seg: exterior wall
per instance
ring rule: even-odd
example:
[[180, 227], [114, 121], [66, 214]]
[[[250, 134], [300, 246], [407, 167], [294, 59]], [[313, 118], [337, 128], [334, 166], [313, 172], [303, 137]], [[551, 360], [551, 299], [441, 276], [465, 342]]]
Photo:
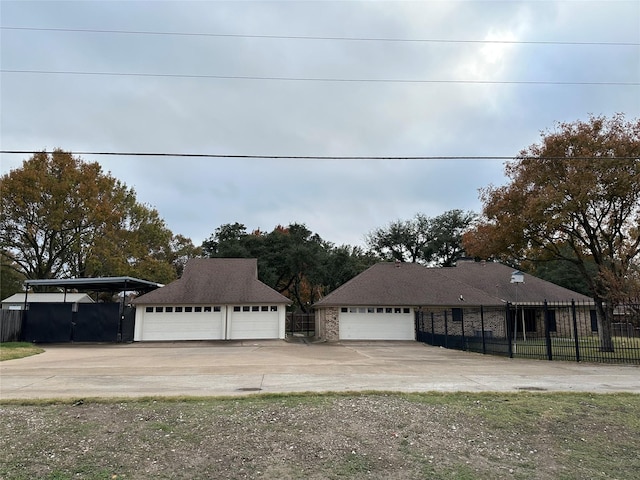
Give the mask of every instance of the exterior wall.
[[443, 335], [446, 333], [450, 335], [462, 335], [462, 328], [464, 324], [464, 335], [469, 337], [475, 335], [480, 336], [484, 325], [485, 333], [490, 332], [489, 335], [498, 338], [506, 338], [505, 309], [498, 307], [486, 307], [481, 310], [480, 307], [468, 307], [462, 308], [462, 321], [454, 316], [453, 311], [456, 307], [441, 307], [425, 306], [420, 309], [423, 315], [423, 323], [422, 330], [431, 332], [433, 327], [433, 333]]
[[339, 340], [339, 307], [328, 307], [324, 308], [317, 308], [315, 314], [316, 318], [315, 318], [317, 329], [317, 337], [322, 340], [329, 341], [335, 341]]
[[[506, 327], [505, 317], [506, 311], [504, 307], [484, 307], [481, 314], [480, 307], [435, 307], [423, 306], [420, 310], [423, 316], [422, 324], [419, 328], [423, 331], [441, 335], [461, 336], [463, 324], [465, 337], [480, 336], [482, 329], [491, 336], [497, 338], [506, 338]], [[556, 331], [550, 331], [551, 337], [574, 338], [573, 316], [570, 304], [554, 305], [549, 303], [548, 310], [555, 312]], [[535, 330], [526, 332], [527, 338], [543, 337], [545, 333], [544, 316], [544, 306], [526, 306], [527, 318], [533, 317]], [[581, 337], [596, 335], [591, 329], [590, 313], [591, 307], [587, 305], [576, 305], [576, 316], [577, 334]], [[517, 328], [518, 336], [522, 336], [522, 310], [518, 310]], [[462, 317], [454, 315], [454, 310], [462, 310]], [[532, 328], [531, 324], [527, 322], [528, 328]], [[513, 316], [513, 306], [511, 311]]]

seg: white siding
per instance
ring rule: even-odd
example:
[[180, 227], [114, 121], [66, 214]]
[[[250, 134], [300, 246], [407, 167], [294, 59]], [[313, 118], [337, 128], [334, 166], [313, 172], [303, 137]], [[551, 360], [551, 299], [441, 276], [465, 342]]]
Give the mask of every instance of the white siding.
[[377, 308], [358, 308], [350, 307], [347, 312], [341, 311], [339, 315], [339, 339], [344, 340], [415, 340], [415, 329], [413, 309], [391, 307], [391, 312], [386, 312], [387, 308], [382, 312], [377, 312]]

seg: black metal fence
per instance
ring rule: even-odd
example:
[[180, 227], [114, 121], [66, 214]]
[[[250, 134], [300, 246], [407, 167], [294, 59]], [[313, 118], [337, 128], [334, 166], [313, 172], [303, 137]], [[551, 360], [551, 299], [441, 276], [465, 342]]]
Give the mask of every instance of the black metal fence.
[[0, 328], [1, 337], [0, 341], [24, 341], [38, 343], [82, 342], [133, 342], [134, 332], [135, 309], [130, 307], [123, 307], [117, 303], [32, 303], [26, 311], [2, 310]]
[[524, 305], [506, 304], [502, 307], [423, 308], [416, 312], [416, 340], [432, 345], [447, 348], [520, 358], [635, 364], [640, 364], [640, 305], [619, 305], [613, 312], [614, 318], [608, 335], [601, 327], [595, 305], [587, 303], [553, 303], [543, 302], [536, 305], [530, 304]]

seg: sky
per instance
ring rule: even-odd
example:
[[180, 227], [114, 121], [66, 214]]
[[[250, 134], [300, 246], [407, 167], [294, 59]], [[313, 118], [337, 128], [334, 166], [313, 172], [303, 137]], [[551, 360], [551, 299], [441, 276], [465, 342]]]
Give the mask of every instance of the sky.
[[[330, 243], [365, 246], [365, 235], [396, 220], [407, 220], [419, 213], [434, 217], [454, 208], [482, 212], [478, 189], [505, 184], [504, 158], [512, 158], [558, 124], [624, 112], [628, 120], [640, 117], [640, 2], [635, 1], [254, 1], [76, 1], [1, 1], [0, 6], [0, 137], [1, 150], [40, 151], [58, 148], [73, 152], [110, 152], [319, 157], [370, 157], [365, 159], [209, 158], [81, 155], [134, 189], [138, 200], [156, 209], [173, 233], [190, 237], [197, 246], [223, 224], [238, 222], [253, 230], [271, 231], [275, 226], [301, 222]], [[30, 154], [0, 154], [0, 174], [20, 167]], [[397, 157], [495, 157], [491, 159], [403, 159]]]

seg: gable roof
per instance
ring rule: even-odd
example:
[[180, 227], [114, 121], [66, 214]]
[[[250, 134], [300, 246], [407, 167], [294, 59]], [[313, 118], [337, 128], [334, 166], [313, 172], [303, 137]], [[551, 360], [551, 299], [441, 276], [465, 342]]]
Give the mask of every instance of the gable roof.
[[428, 268], [415, 263], [395, 263], [385, 262], [376, 264], [344, 284], [316, 303], [316, 307], [337, 306], [406, 306], [503, 305], [507, 302], [530, 303], [541, 304], [545, 299], [549, 301], [592, 301], [588, 297], [530, 275], [525, 275], [525, 284], [518, 286], [510, 283], [513, 268], [498, 263], [460, 262], [457, 267], [435, 268]]
[[257, 259], [233, 258], [198, 258], [188, 260], [181, 278], [159, 289], [136, 298], [132, 303], [137, 304], [200, 304], [281, 303], [290, 304], [290, 300], [262, 282], [257, 279]]

